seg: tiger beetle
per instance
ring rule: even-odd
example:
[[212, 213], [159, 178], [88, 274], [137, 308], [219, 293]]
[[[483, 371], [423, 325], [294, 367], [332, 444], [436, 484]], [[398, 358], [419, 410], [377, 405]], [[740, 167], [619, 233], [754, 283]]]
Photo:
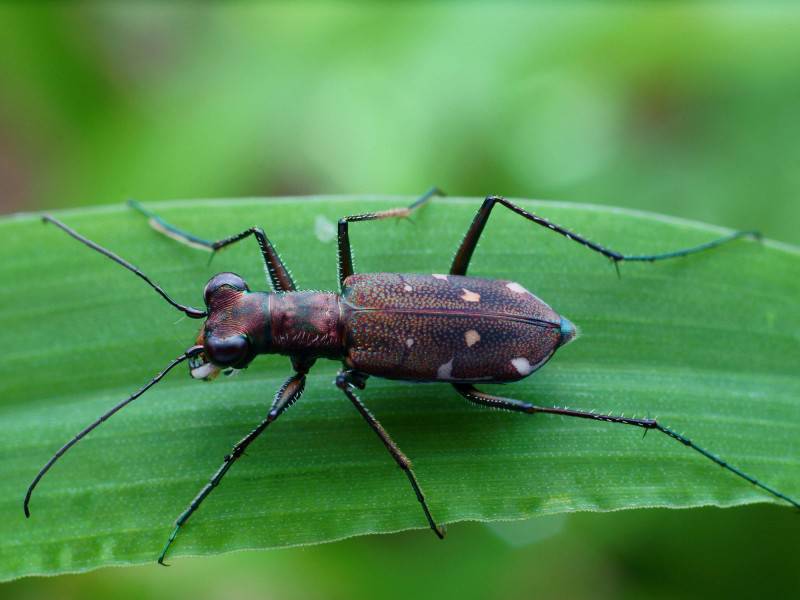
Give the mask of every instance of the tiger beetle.
[[517, 282], [467, 276], [468, 265], [493, 208], [497, 205], [610, 259], [616, 267], [621, 262], [653, 262], [701, 252], [742, 237], [760, 238], [756, 232], [737, 232], [698, 246], [661, 254], [626, 255], [604, 247], [497, 196], [486, 197], [457, 250], [448, 274], [355, 273], [349, 238], [349, 223], [408, 216], [441, 192], [434, 188], [407, 207], [344, 217], [338, 221], [338, 267], [339, 293], [297, 290], [293, 278], [262, 229], [256, 226], [213, 243], [177, 228], [134, 201], [129, 205], [146, 216], [154, 229], [189, 246], [215, 252], [252, 236], [257, 241], [272, 292], [252, 292], [242, 277], [227, 271], [211, 277], [204, 289], [205, 310], [178, 303], [135, 266], [51, 216], [42, 217], [82, 243], [136, 274], [174, 307], [192, 319], [206, 319], [195, 342], [141, 388], [78, 433], [52, 456], [31, 482], [24, 500], [24, 512], [28, 518], [31, 493], [44, 475], [65, 452], [110, 417], [143, 394], [180, 363], [187, 361], [192, 378], [210, 381], [222, 373], [246, 368], [259, 353], [288, 355], [294, 371], [276, 393], [265, 418], [239, 442], [177, 520], [157, 561], [162, 564], [176, 535], [251, 443], [301, 397], [308, 372], [319, 357], [340, 361], [343, 365], [334, 382], [371, 428], [406, 475], [432, 531], [443, 539], [446, 527], [435, 522], [409, 460], [354, 392], [364, 389], [369, 376], [422, 383], [449, 383], [463, 398], [478, 405], [530, 414], [544, 413], [633, 426], [661, 432], [764, 491], [799, 508], [796, 501], [752, 477], [654, 419], [629, 418], [567, 408], [544, 407], [478, 390], [474, 384], [497, 384], [521, 380], [543, 366], [559, 348], [575, 338], [577, 327]]

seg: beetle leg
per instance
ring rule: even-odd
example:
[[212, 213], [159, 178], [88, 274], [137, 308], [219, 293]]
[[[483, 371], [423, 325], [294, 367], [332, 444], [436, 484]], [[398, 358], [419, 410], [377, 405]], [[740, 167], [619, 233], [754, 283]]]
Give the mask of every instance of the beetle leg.
[[485, 199], [463, 239], [451, 265], [450, 274], [455, 275], [465, 275], [467, 271], [471, 258], [493, 208], [497, 204], [501, 204], [513, 212], [539, 225], [545, 227], [602, 255], [613, 261], [615, 265], [622, 261], [652, 262], [660, 260], [685, 256], [713, 248], [730, 241], [743, 237], [762, 238], [758, 232], [750, 231], [740, 231], [700, 245], [665, 253], [648, 255], [625, 255], [613, 250], [608, 249], [573, 232], [532, 213], [525, 210], [502, 197], [490, 196]]
[[[345, 394], [382, 442], [400, 468], [404, 471], [421, 505], [430, 527], [440, 540], [444, 538], [446, 531], [445, 527], [436, 524], [412, 468], [411, 462], [391, 438], [383, 427], [354, 393], [351, 388], [354, 383], [351, 378], [356, 377], [356, 381], [364, 382], [362, 376], [352, 371], [343, 371], [338, 374], [335, 383]], [[363, 385], [359, 387], [363, 390]]]
[[789, 503], [799, 509], [800, 503], [758, 480], [705, 449], [697, 445], [686, 437], [659, 423], [654, 419], [640, 419], [609, 415], [586, 411], [554, 407], [542, 407], [518, 400], [491, 395], [477, 390], [474, 386], [467, 384], [452, 384], [460, 395], [472, 402], [479, 405], [531, 414], [542, 413], [581, 418], [605, 422], [636, 426], [648, 430], [656, 430], [694, 450], [721, 467], [766, 492]]
[[396, 217], [407, 217], [415, 210], [421, 207], [432, 197], [446, 195], [439, 188], [435, 187], [425, 193], [408, 207], [396, 208], [377, 212], [343, 217], [338, 222], [338, 267], [340, 287], [346, 278], [354, 273], [348, 226], [350, 222], [368, 221]]
[[294, 291], [296, 287], [292, 276], [261, 227], [253, 227], [234, 235], [212, 242], [199, 237], [178, 228], [167, 222], [159, 216], [145, 208], [137, 201], [129, 200], [128, 205], [148, 217], [149, 223], [153, 228], [166, 236], [191, 247], [207, 250], [214, 253], [226, 247], [251, 236], [255, 237], [259, 246], [267, 275], [275, 291]]
[[248, 446], [265, 430], [267, 426], [278, 418], [285, 410], [299, 399], [303, 393], [306, 377], [306, 373], [294, 373], [283, 385], [276, 394], [266, 418], [262, 420], [260, 424], [234, 446], [230, 454], [225, 456], [223, 463], [175, 522], [175, 526], [169, 538], [158, 559], [159, 563], [166, 566], [164, 560], [168, 550], [182, 527], [205, 499], [221, 481], [234, 462], [242, 456]]

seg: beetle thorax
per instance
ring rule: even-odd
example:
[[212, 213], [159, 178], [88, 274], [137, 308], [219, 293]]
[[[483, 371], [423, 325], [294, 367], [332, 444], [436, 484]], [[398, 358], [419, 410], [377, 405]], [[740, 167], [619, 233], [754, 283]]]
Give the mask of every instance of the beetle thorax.
[[289, 292], [280, 294], [271, 294], [269, 307], [271, 326], [271, 352], [286, 354], [301, 354], [333, 358], [342, 356], [342, 327], [339, 300], [337, 294], [318, 292]]

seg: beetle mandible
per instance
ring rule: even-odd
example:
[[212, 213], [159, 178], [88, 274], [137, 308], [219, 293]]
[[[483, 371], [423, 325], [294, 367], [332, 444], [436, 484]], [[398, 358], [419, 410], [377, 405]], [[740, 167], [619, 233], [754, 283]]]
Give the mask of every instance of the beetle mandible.
[[206, 319], [194, 344], [173, 360], [146, 385], [99, 417], [59, 449], [35, 476], [26, 493], [23, 510], [28, 517], [31, 494], [43, 476], [62, 455], [97, 426], [159, 382], [174, 366], [187, 361], [192, 378], [212, 381], [218, 374], [246, 368], [257, 355], [273, 353], [289, 356], [294, 372], [276, 393], [266, 417], [225, 456], [222, 464], [177, 520], [157, 561], [163, 565], [168, 550], [181, 528], [250, 445], [274, 421], [303, 394], [307, 374], [319, 357], [343, 362], [335, 383], [374, 431], [408, 479], [432, 531], [442, 539], [446, 529], [435, 522], [408, 458], [354, 392], [365, 388], [369, 376], [418, 382], [449, 383], [464, 399], [479, 405], [530, 414], [548, 413], [657, 430], [772, 495], [800, 508], [796, 501], [747, 474], [654, 419], [638, 419], [565, 408], [540, 406], [478, 390], [474, 385], [513, 382], [526, 377], [544, 365], [561, 346], [575, 339], [577, 327], [517, 282], [467, 276], [468, 265], [493, 208], [498, 205], [610, 259], [617, 268], [621, 261], [655, 262], [701, 252], [742, 237], [761, 238], [757, 232], [737, 232], [698, 246], [661, 254], [626, 255], [604, 247], [497, 196], [486, 197], [458, 248], [448, 274], [354, 273], [349, 237], [349, 223], [407, 216], [441, 192], [435, 187], [407, 207], [344, 217], [338, 221], [338, 293], [298, 291], [290, 273], [262, 229], [255, 227], [213, 243], [176, 228], [134, 201], [131, 206], [147, 216], [154, 229], [186, 245], [215, 252], [251, 236], [257, 240], [273, 292], [253, 292], [239, 275], [225, 271], [212, 277], [204, 288], [205, 311], [178, 303], [135, 266], [51, 216], [42, 217], [77, 240], [136, 274], [174, 307], [194, 319]]

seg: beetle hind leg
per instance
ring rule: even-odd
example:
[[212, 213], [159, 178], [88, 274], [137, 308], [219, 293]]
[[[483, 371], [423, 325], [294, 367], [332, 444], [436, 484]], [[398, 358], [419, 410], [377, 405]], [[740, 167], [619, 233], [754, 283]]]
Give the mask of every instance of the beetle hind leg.
[[554, 407], [542, 407], [518, 400], [496, 396], [477, 390], [474, 386], [467, 384], [453, 384], [454, 388], [462, 397], [478, 405], [531, 414], [541, 413], [580, 418], [597, 421], [635, 426], [646, 430], [657, 430], [672, 439], [697, 452], [714, 463], [771, 495], [792, 505], [796, 508], [800, 508], [800, 503], [787, 495], [763, 483], [709, 451], [697, 445], [688, 438], [663, 425], [654, 419], [640, 419], [596, 413], [597, 412]]
[[756, 231], [739, 231], [697, 246], [657, 254], [639, 255], [627, 255], [605, 247], [542, 217], [526, 210], [502, 197], [489, 195], [484, 201], [474, 218], [457, 251], [452, 263], [450, 271], [450, 275], [466, 275], [472, 256], [494, 206], [500, 204], [516, 214], [536, 224], [552, 231], [591, 250], [604, 256], [613, 262], [617, 269], [620, 262], [652, 262], [686, 256], [708, 250], [742, 237], [749, 237], [759, 240], [762, 236]]

